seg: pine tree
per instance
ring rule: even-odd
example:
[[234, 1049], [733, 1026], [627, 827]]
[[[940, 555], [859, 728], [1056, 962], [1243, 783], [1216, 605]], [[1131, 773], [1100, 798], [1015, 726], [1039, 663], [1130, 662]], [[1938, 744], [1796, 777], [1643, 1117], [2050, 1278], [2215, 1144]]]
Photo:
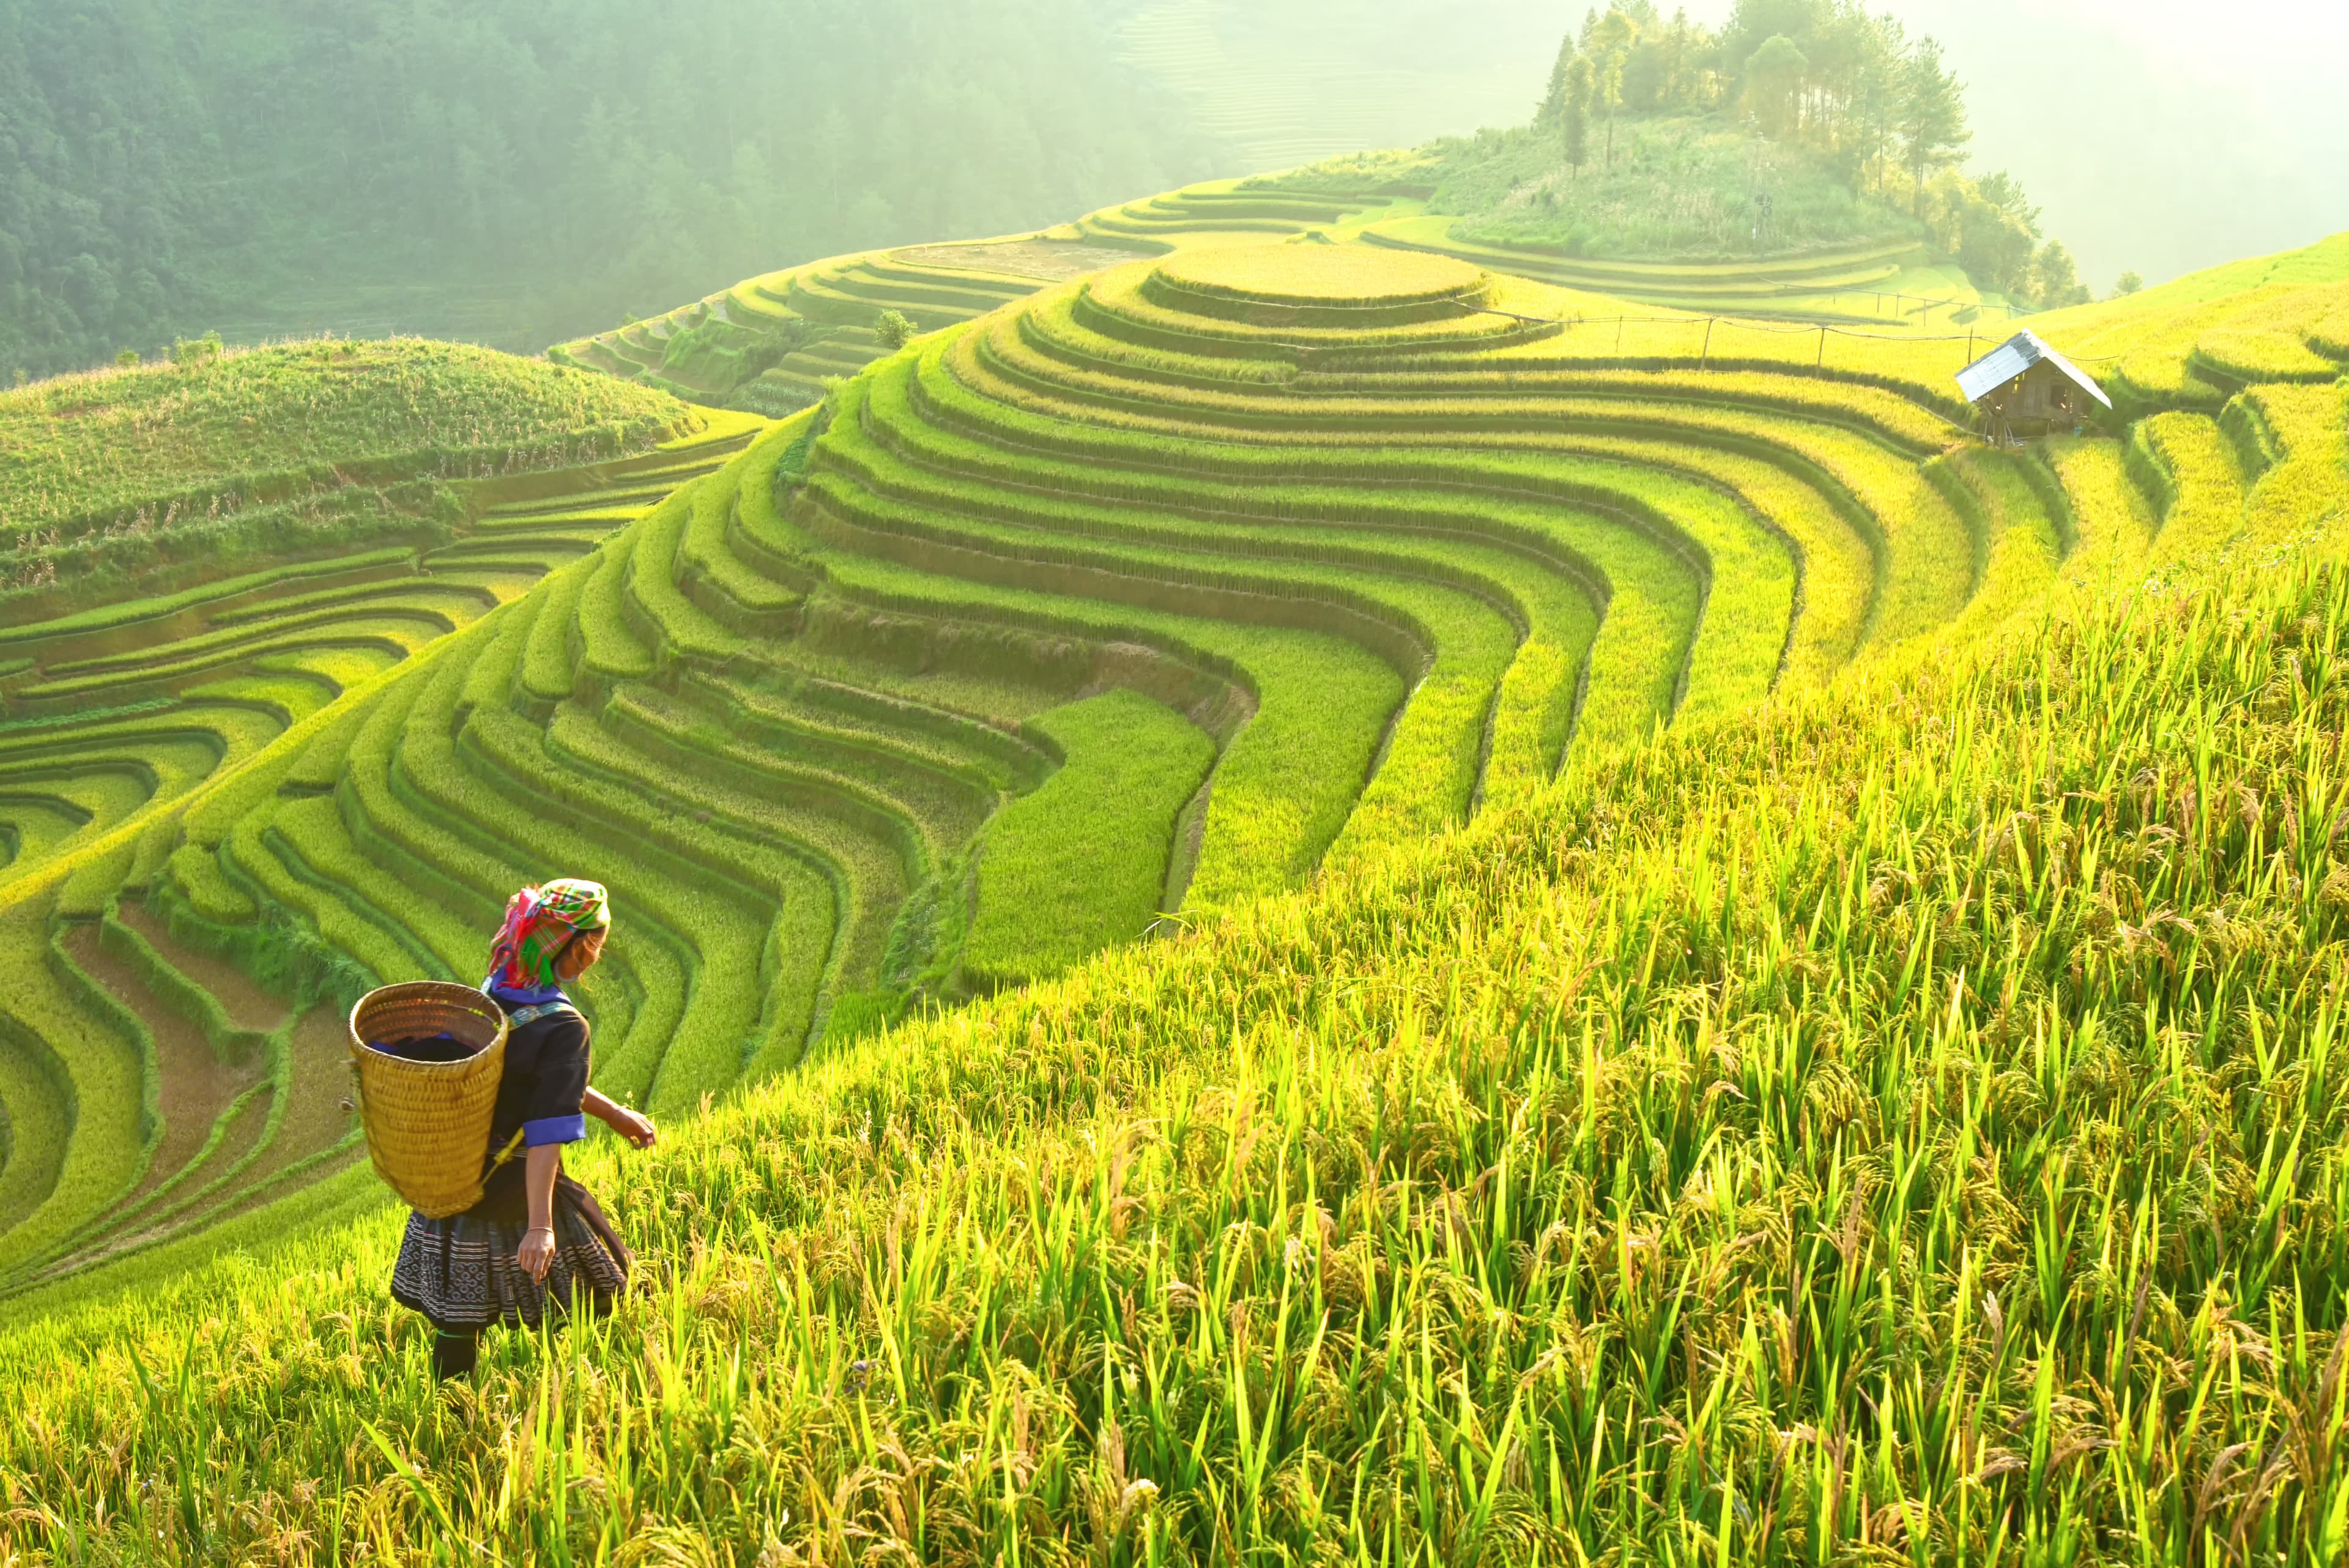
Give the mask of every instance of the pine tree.
[[1547, 88], [1536, 119], [1537, 128], [1553, 130], [1560, 125], [1566, 110], [1568, 74], [1578, 54], [1574, 36], [1569, 33], [1563, 38], [1550, 74]]
[[1925, 179], [1931, 171], [1953, 161], [1953, 152], [1970, 140], [1961, 83], [1942, 67], [1940, 46], [1930, 36], [1920, 40], [1905, 68], [1898, 128], [1904, 145], [1905, 160], [1914, 175], [1914, 214], [1922, 218]]
[[1852, 121], [1849, 133], [1858, 171], [1872, 176], [1876, 193], [1882, 194], [1884, 171], [1900, 100], [1906, 38], [1900, 23], [1888, 16], [1871, 18], [1847, 100]]
[[2031, 265], [2042, 307], [2052, 309], [2088, 302], [2089, 291], [2078, 284], [2075, 262], [2066, 248], [2059, 242], [2050, 241], [2038, 254]]
[[1661, 107], [1669, 109], [1685, 107], [1690, 94], [1689, 72], [1696, 35], [1683, 10], [1677, 12], [1662, 43], [1663, 79]]
[[1564, 154], [1577, 179], [1588, 155], [1589, 109], [1597, 90], [1597, 74], [1591, 59], [1587, 56], [1577, 58], [1569, 68], [1561, 127]]
[[1606, 126], [1604, 164], [1611, 170], [1614, 125], [1617, 114], [1623, 105], [1623, 77], [1625, 61], [1640, 36], [1640, 24], [1619, 8], [1612, 8], [1592, 26], [1588, 52], [1597, 57], [1595, 95], [1592, 103]]
[[1794, 41], [1782, 34], [1770, 36], [1745, 65], [1748, 102], [1764, 134], [1782, 140], [1792, 138], [1800, 127], [1800, 96], [1811, 67], [1808, 59]]

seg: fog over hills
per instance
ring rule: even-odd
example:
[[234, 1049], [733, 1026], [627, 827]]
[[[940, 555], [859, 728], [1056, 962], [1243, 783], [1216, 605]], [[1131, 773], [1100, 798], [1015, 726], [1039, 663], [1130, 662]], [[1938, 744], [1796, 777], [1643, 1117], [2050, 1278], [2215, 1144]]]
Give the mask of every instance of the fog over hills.
[[2121, 270], [2134, 268], [2152, 282], [2247, 254], [2301, 245], [2349, 225], [2349, 105], [2338, 89], [2339, 63], [2349, 55], [2349, 8], [2313, 0], [2255, 0], [2228, 8], [2224, 26], [2210, 8], [2175, 0], [1899, 0], [1886, 8], [1946, 45], [1949, 61], [1967, 84], [1976, 167], [2010, 169], [2042, 204], [2044, 223], [2079, 254], [2084, 278], [2104, 292]]
[[[2185, 0], [1879, 0], [1914, 35], [1936, 36], [1968, 88], [1973, 167], [2013, 172], [2042, 208], [2044, 225], [2078, 254], [2083, 278], [2102, 293], [2128, 268], [2153, 282], [2247, 254], [2300, 245], [2349, 225], [2349, 102], [2326, 78], [2349, 53], [2349, 8], [2315, 0], [2253, 0], [2228, 10], [2225, 24]], [[1320, 0], [1143, 0], [1124, 24], [1129, 57], [1200, 95], [1203, 127], [1232, 142], [1233, 173], [1359, 145], [1398, 144], [1522, 121], [1543, 84], [1559, 32], [1580, 23], [1586, 6], [1529, 0], [1411, 0], [1365, 8]], [[1281, 109], [1260, 119], [1216, 106], [1210, 83], [1228, 88], [1237, 73], [1279, 83]], [[1734, 10], [1733, 0], [1691, 0], [1691, 18], [1717, 26]]]

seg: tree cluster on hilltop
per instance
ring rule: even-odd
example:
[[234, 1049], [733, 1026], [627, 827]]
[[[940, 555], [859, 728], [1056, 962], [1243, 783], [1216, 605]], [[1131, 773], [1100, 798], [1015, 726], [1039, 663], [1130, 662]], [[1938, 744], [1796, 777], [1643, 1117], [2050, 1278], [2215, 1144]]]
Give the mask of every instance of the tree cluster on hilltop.
[[[253, 331], [398, 327], [535, 348], [799, 258], [877, 244], [1028, 228], [1205, 172], [1183, 119], [1145, 94], [1110, 56], [1102, 0], [995, 0], [981, 12], [944, 0], [671, 0], [654, 7], [612, 0], [356, 0], [323, 6], [285, 0], [0, 0], [0, 382], [86, 366], [222, 324]], [[388, 323], [352, 318], [374, 290]]]
[[[1628, 120], [1670, 116], [1713, 116], [1788, 150], [1797, 150], [1855, 199], [1842, 222], [1863, 226], [1858, 202], [1904, 213], [1983, 286], [2054, 306], [2085, 300], [2071, 254], [2059, 242], [2044, 241], [2038, 215], [2017, 182], [2002, 172], [1971, 178], [1960, 167], [1971, 134], [1962, 88], [1930, 36], [1911, 40], [1896, 17], [1870, 13], [1857, 0], [1743, 0], [1719, 30], [1691, 21], [1683, 11], [1665, 21], [1651, 0], [1619, 0], [1564, 38], [1527, 140], [1579, 181], [1587, 170], [1613, 172]], [[1773, 213], [1760, 205], [1749, 219], [1756, 243], [1767, 249]], [[1643, 151], [1660, 145], [1652, 136], [1640, 140]]]

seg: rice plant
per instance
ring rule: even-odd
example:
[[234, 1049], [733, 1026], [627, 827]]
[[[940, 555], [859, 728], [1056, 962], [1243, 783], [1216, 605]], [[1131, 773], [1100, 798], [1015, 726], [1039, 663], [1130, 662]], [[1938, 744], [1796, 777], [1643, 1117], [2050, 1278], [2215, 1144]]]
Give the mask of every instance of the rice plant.
[[[1460, 262], [1344, 244], [1186, 251], [910, 344], [790, 423], [473, 492], [471, 531], [425, 575], [280, 579], [78, 624], [0, 680], [36, 702], [106, 704], [77, 723], [0, 729], [0, 875], [1, 1290], [20, 1292], [0, 1333], [0, 1561], [2330, 1561], [2349, 1513], [2333, 1448], [2349, 1272], [2339, 1245], [2337, 769], [2349, 431], [2341, 389], [2241, 352], [2224, 369], [2165, 317], [2147, 336], [2221, 400], [2022, 454], [1967, 445], [1928, 342], [1764, 353], [1774, 331], [1664, 318], [1625, 344], [1438, 319], [1493, 280]], [[608, 1323], [494, 1341], [480, 1384], [436, 1392], [419, 1329], [382, 1294], [396, 1224], [316, 1096], [348, 997], [381, 979], [466, 971], [503, 893], [559, 868], [606, 879], [629, 918], [591, 987], [599, 1085], [670, 1118], [651, 1160], [590, 1167], [647, 1262], [643, 1289]], [[1126, 214], [1138, 230], [1296, 223], [1351, 198], [1201, 190]], [[268, 1039], [269, 1087], [174, 1099], [191, 1039]], [[948, 303], [978, 285], [867, 261], [784, 287]], [[281, 991], [282, 1023], [222, 1023], [236, 968]]]

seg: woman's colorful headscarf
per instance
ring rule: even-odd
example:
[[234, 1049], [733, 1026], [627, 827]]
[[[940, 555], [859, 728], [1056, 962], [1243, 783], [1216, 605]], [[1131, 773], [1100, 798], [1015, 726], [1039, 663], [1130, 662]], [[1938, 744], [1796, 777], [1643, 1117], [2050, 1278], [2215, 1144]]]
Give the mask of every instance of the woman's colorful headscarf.
[[604, 929], [609, 922], [607, 893], [600, 883], [564, 877], [538, 887], [524, 887], [509, 900], [502, 927], [492, 945], [490, 982], [502, 990], [541, 989], [557, 984], [554, 965], [557, 956], [574, 933]]

